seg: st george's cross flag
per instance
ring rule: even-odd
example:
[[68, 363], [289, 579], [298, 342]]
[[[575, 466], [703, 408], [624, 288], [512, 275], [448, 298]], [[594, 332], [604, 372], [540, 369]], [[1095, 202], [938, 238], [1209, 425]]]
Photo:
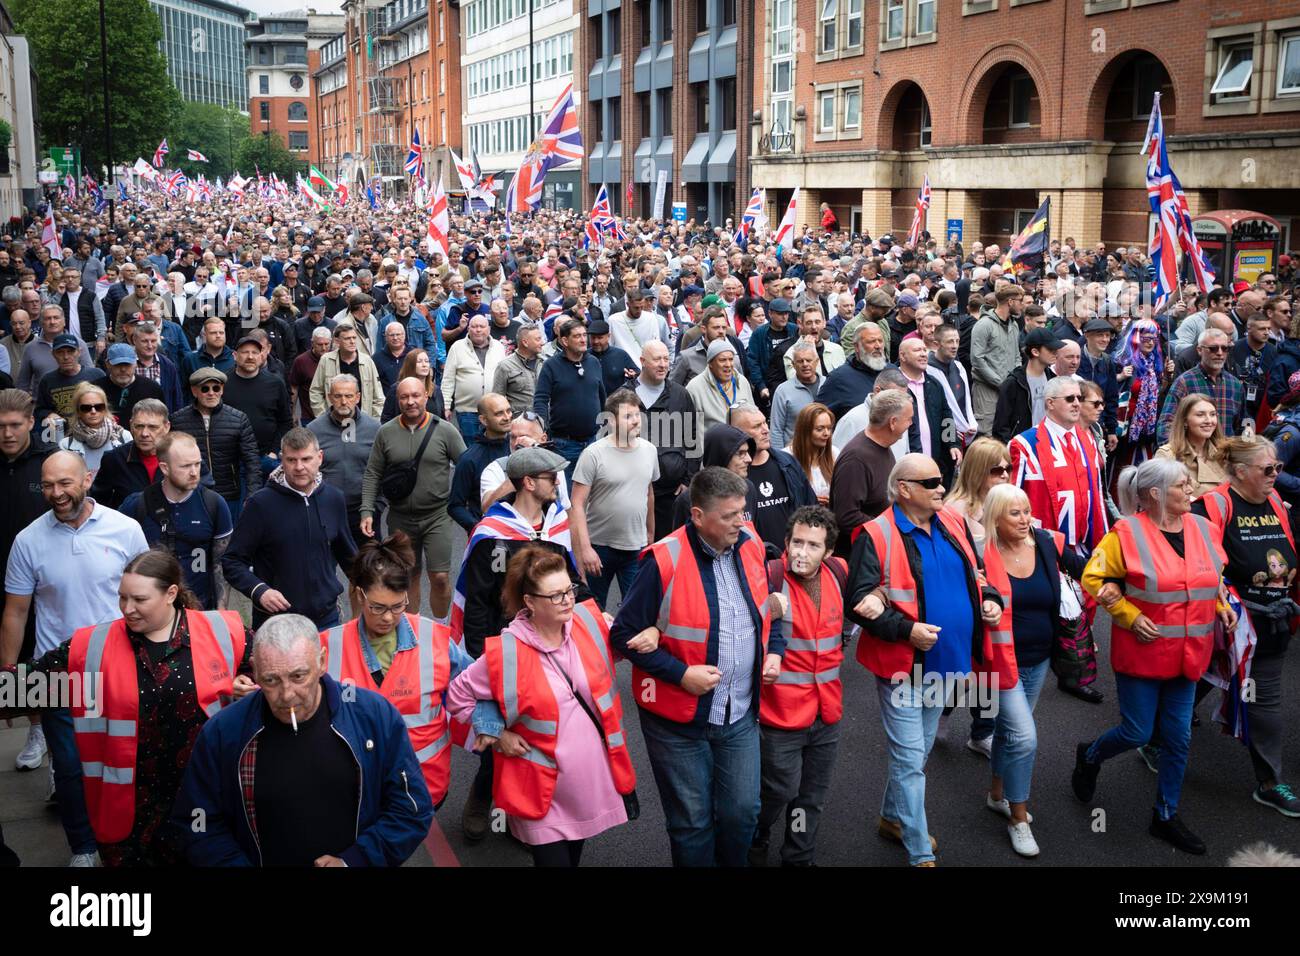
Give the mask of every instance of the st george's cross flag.
[[187, 160], [195, 162], [200, 162], [205, 163], [209, 162], [208, 158], [198, 150], [192, 149], [187, 149]]

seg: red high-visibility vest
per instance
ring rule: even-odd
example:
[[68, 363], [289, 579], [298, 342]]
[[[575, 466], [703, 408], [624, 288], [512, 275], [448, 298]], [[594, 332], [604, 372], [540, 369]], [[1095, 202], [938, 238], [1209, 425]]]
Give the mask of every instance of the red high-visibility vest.
[[[1207, 512], [1207, 518], [1218, 530], [1218, 540], [1221, 541], [1223, 530], [1232, 515], [1232, 500], [1230, 494], [1230, 482], [1226, 481], [1201, 497]], [[1295, 552], [1295, 543], [1287, 508], [1277, 491], [1269, 492], [1268, 503], [1277, 517], [1291, 547]]]
[[[133, 832], [135, 812], [135, 774], [137, 754], [139, 707], [136, 652], [129, 639], [123, 618], [76, 630], [70, 644], [68, 674], [80, 675], [81, 689], [70, 705], [77, 748], [80, 755], [87, 809], [96, 840], [102, 844], [122, 842]], [[205, 612], [186, 609], [195, 693], [200, 708], [209, 720], [233, 699], [233, 681], [245, 649], [243, 622], [236, 611]]]
[[[529, 820], [542, 819], [549, 810], [559, 771], [556, 760], [559, 707], [547, 678], [541, 654], [506, 630], [499, 636], [486, 638], [484, 652], [494, 697], [502, 712], [506, 727], [524, 738], [531, 748], [522, 758], [494, 754], [493, 797], [495, 804], [509, 814]], [[590, 599], [575, 607], [570, 637], [578, 651], [601, 723], [613, 782], [618, 793], [629, 794], [635, 789], [636, 777], [627, 745], [609, 645], [609, 628], [598, 605]]]
[[[709, 636], [712, 624], [710, 611], [695, 553], [687, 537], [687, 526], [683, 527], [650, 546], [660, 575], [661, 597], [659, 616], [656, 625], [661, 635], [659, 647], [688, 666], [715, 663], [709, 659]], [[658, 679], [633, 666], [632, 689], [638, 705], [660, 717], [681, 723], [689, 723], [694, 719], [700, 698], [669, 681]], [[760, 615], [761, 660], [766, 656], [770, 632], [765, 554], [764, 547], [751, 527], [742, 526], [736, 545], [745, 574], [746, 583]]]
[[416, 638], [415, 648], [396, 652], [380, 686], [374, 682], [361, 647], [359, 618], [320, 633], [322, 642], [327, 649], [327, 671], [339, 683], [350, 683], [383, 695], [402, 714], [411, 744], [422, 770], [432, 801], [436, 806], [445, 796], [449, 785], [451, 740], [444, 704], [444, 693], [450, 680], [449, 627], [410, 613], [403, 615]]
[[[881, 567], [882, 582], [888, 601], [893, 608], [915, 621], [920, 621], [917, 588], [907, 557], [902, 536], [895, 521], [893, 507], [889, 507], [878, 517], [866, 523], [862, 529], [871, 539]], [[910, 678], [917, 650], [910, 641], [887, 641], [871, 636], [864, 627], [858, 643], [857, 659], [874, 674], [889, 681], [900, 675]], [[978, 567], [976, 556], [968, 538], [964, 517], [945, 507], [934, 518], [945, 528], [973, 569]], [[992, 659], [992, 647], [989, 629], [985, 627], [982, 654], [985, 664]], [[958, 595], [932, 595], [931, 599], [957, 599]], [[977, 609], [975, 613], [976, 626], [983, 626]]]
[[1159, 529], [1144, 512], [1118, 522], [1114, 529], [1119, 539], [1126, 570], [1126, 597], [1158, 627], [1161, 636], [1151, 643], [1141, 643], [1133, 633], [1115, 623], [1112, 628], [1111, 664], [1116, 672], [1131, 676], [1167, 680], [1180, 676], [1197, 681], [1206, 671], [1213, 648], [1217, 594], [1226, 557], [1209, 521], [1189, 512], [1182, 517], [1185, 557], [1180, 559]]
[[[1002, 615], [997, 625], [989, 631], [992, 652], [991, 670], [997, 673], [999, 678], [998, 686], [1002, 689], [1010, 689], [1018, 683], [1018, 667], [1015, 655], [1012, 627], [1011, 581], [996, 545], [996, 532], [992, 531], [988, 534], [984, 555], [984, 568], [988, 584], [996, 589], [1002, 597], [1003, 606]], [[1064, 553], [1065, 536], [1058, 531], [1049, 531], [1059, 555]], [[1037, 559], [1037, 544], [1034, 540], [1035, 562]], [[1055, 569], [1048, 568], [1049, 575], [1055, 573]]]
[[786, 638], [786, 649], [777, 682], [761, 686], [759, 720], [763, 725], [792, 730], [809, 728], [819, 716], [825, 724], [837, 723], [842, 717], [842, 686], [840, 671], [843, 658], [842, 628], [844, 607], [840, 581], [828, 564], [836, 561], [847, 575], [845, 563], [841, 558], [827, 557], [820, 569], [820, 601], [817, 605], [802, 586], [791, 586], [788, 563], [782, 559], [784, 573], [781, 591], [788, 601], [788, 612], [776, 624]]

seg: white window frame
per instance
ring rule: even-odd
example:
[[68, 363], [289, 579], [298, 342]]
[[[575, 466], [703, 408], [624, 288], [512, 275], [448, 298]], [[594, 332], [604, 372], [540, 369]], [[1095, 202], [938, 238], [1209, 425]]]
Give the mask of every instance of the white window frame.
[[[883, 34], [884, 42], [891, 43], [905, 40], [907, 35], [907, 0], [881, 0], [884, 4], [884, 17]], [[897, 12], [898, 30], [896, 36], [890, 31], [890, 23], [892, 16]]]
[[[841, 125], [841, 130], [845, 132], [861, 132], [862, 124], [862, 91], [860, 85], [854, 84], [843, 88], [842, 92]], [[856, 97], [857, 101], [857, 117], [855, 122], [849, 123], [849, 105], [851, 97]]]
[[1300, 81], [1288, 88], [1283, 85], [1284, 72], [1288, 48], [1294, 48], [1300, 56], [1300, 33], [1292, 33], [1278, 36], [1278, 57], [1276, 71], [1276, 86], [1274, 96], [1283, 97], [1300, 95]]
[[[1015, 77], [1010, 82], [1010, 94], [1008, 104], [1008, 129], [1023, 129], [1032, 127], [1032, 95], [1035, 90], [1035, 85], [1032, 77], [1026, 74]], [[1027, 117], [1025, 122], [1019, 123], [1015, 122], [1016, 91], [1017, 85], [1027, 84], [1029, 85], [1029, 99], [1026, 104]]]
[[[838, 89], [834, 87], [819, 87], [814, 91], [815, 115], [814, 127], [816, 140], [831, 140], [836, 137], [839, 112], [839, 102]], [[824, 122], [827, 116], [827, 104], [828, 100], [830, 105], [829, 126]]]
[[[861, 52], [865, 42], [865, 0], [843, 0], [844, 5], [843, 18], [844, 16], [843, 55]], [[852, 29], [856, 22], [858, 33], [856, 43], [852, 37]]]
[[932, 139], [932, 117], [929, 109], [928, 104], [923, 95], [922, 110], [919, 133], [919, 145], [923, 148], [931, 145]]
[[[915, 0], [912, 35], [916, 37], [922, 37], [931, 35], [937, 32], [937, 5], [936, 0]], [[920, 21], [922, 6], [928, 6], [931, 10], [931, 22], [929, 30], [922, 30]]]
[[[834, 58], [839, 49], [838, 36], [839, 0], [814, 0], [817, 4], [817, 58]], [[831, 45], [827, 46], [825, 42], [827, 35], [828, 29], [833, 40]]]
[[[1251, 95], [1251, 85], [1255, 74], [1254, 51], [1254, 40], [1248, 37], [1239, 42], [1225, 42], [1219, 46], [1219, 61], [1216, 77], [1210, 89], [1211, 97], [1217, 97], [1216, 102], [1235, 102], [1249, 99]], [[1248, 52], [1250, 65], [1246, 73], [1244, 83], [1230, 89], [1220, 89], [1234, 53], [1242, 50]]]

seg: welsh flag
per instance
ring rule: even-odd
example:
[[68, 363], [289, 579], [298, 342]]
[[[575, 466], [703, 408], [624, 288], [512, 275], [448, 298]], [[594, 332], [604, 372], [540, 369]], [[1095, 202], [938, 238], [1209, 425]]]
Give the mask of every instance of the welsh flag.
[[309, 171], [309, 181], [311, 186], [317, 190], [328, 190], [333, 193], [337, 188], [336, 184], [322, 173], [316, 166], [310, 164]]

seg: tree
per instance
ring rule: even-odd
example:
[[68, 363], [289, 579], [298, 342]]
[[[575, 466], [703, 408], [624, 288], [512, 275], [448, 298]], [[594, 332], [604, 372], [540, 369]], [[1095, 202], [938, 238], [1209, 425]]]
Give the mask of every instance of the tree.
[[[207, 103], [185, 102], [169, 135], [171, 165], [184, 170], [191, 178], [201, 173], [212, 179], [219, 176], [227, 178], [236, 166], [240, 147], [249, 137], [249, 118], [237, 110]], [[208, 158], [209, 163], [191, 162], [185, 158], [187, 149], [196, 149]]]
[[[39, 79], [38, 101], [42, 136], [46, 143], [81, 145], [84, 166], [97, 177], [107, 161], [98, 15], [95, 5], [82, 0], [12, 0], [8, 7], [17, 28], [30, 42], [35, 72]], [[167, 134], [181, 106], [181, 96], [166, 71], [166, 59], [160, 49], [162, 35], [161, 22], [147, 0], [105, 0], [111, 118], [115, 163], [128, 163], [138, 156], [151, 158], [159, 141]]]
[[236, 148], [236, 165], [243, 176], [253, 176], [258, 169], [264, 176], [276, 171], [281, 179], [292, 185], [297, 174], [306, 172], [306, 164], [287, 149], [281, 136], [273, 131], [268, 135], [264, 133], [249, 136]]

